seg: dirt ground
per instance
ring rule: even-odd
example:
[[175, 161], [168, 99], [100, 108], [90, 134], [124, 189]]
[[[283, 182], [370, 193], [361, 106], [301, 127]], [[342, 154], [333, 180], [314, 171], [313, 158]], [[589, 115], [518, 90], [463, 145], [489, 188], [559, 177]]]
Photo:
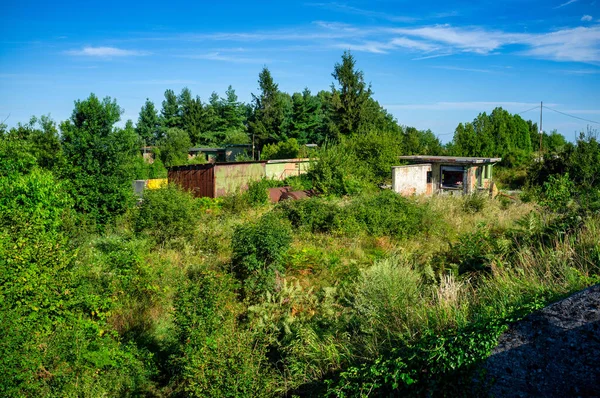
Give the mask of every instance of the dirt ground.
[[508, 331], [502, 335], [498, 345], [483, 366], [492, 385], [489, 394], [495, 397], [600, 397], [600, 285], [596, 285], [553, 304], [512, 325]]

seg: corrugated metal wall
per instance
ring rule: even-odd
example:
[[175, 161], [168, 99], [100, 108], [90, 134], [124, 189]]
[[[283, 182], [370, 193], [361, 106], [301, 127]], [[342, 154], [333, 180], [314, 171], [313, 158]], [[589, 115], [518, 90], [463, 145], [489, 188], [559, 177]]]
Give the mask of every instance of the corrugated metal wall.
[[215, 198], [214, 164], [200, 164], [198, 165], [171, 167], [168, 172], [168, 180], [179, 185], [183, 188], [193, 193], [195, 197], [208, 197]]

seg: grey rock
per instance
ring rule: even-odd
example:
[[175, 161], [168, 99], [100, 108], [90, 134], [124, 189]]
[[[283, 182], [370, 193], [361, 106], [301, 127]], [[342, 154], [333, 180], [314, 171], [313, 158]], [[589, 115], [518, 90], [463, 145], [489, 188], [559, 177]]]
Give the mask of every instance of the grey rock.
[[543, 397], [600, 397], [600, 285], [596, 285], [549, 306], [512, 325], [500, 338], [498, 345], [482, 366], [485, 376], [486, 384], [490, 386], [488, 393], [494, 397], [516, 397], [520, 396]]

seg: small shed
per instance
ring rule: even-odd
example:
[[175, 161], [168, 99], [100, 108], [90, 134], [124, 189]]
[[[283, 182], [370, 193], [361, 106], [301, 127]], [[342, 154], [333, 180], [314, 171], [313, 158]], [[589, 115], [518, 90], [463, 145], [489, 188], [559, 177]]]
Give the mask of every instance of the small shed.
[[249, 156], [252, 152], [252, 144], [230, 144], [225, 146], [224, 150], [225, 152], [225, 160], [228, 162], [232, 162], [236, 161], [236, 158], [241, 155], [245, 156]]
[[310, 159], [306, 158], [298, 158], [296, 159], [291, 159], [271, 160], [267, 161], [265, 168], [266, 174], [266, 178], [278, 180], [283, 180], [288, 177], [295, 176], [306, 173], [310, 164]]
[[200, 147], [193, 147], [188, 150], [188, 159], [192, 159], [198, 156], [203, 156], [207, 162], [221, 162], [226, 160], [226, 152], [224, 148]]
[[248, 184], [252, 181], [259, 180], [265, 176], [265, 161], [251, 161], [247, 162], [222, 162], [172, 167], [168, 169], [168, 180], [181, 186], [182, 188], [192, 192], [197, 197], [206, 197], [215, 198], [239, 191], [247, 190]]
[[502, 158], [468, 157], [430, 156], [413, 155], [415, 156], [400, 156], [399, 159], [407, 161], [412, 164], [405, 166], [396, 166], [392, 168], [393, 190], [404, 195], [419, 194], [424, 194], [428, 195], [449, 193], [462, 194], [468, 194], [490, 189], [492, 184], [492, 168], [495, 163], [500, 162]]

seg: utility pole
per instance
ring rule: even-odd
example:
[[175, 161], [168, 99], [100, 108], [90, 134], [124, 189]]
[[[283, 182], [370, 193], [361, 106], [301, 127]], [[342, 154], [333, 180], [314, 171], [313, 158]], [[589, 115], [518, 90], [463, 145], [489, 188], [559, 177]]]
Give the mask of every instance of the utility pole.
[[256, 160], [255, 157], [255, 138], [254, 140], [255, 135], [253, 132], [252, 137], [252, 159], [253, 161]]
[[540, 104], [540, 117], [539, 140], [539, 157], [541, 162], [542, 156], [542, 144], [543, 130], [542, 126], [543, 116], [542, 112], [543, 110], [543, 100]]

